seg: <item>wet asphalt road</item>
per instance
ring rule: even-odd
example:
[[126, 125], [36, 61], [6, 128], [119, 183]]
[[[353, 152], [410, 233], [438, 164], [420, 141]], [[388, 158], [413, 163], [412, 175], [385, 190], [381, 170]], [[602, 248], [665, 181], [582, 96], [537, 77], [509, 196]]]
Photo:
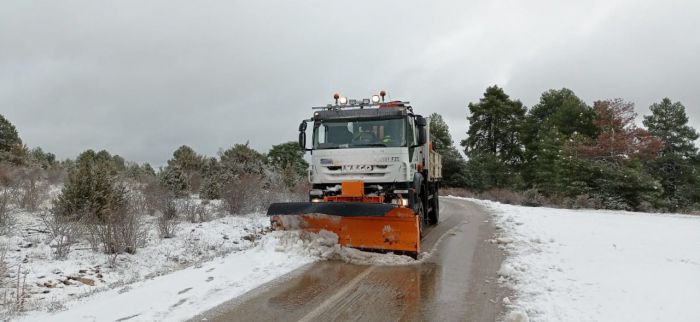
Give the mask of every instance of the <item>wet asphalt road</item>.
[[192, 321], [428, 321], [495, 321], [503, 311], [500, 299], [505, 296], [506, 290], [498, 286], [496, 273], [504, 256], [497, 246], [485, 241], [493, 237], [495, 231], [489, 217], [482, 208], [468, 201], [445, 198], [441, 198], [441, 222], [428, 230], [422, 244], [423, 251], [432, 251], [432, 256], [418, 264], [403, 266], [363, 266], [334, 261], [327, 261], [310, 264], [192, 319]]

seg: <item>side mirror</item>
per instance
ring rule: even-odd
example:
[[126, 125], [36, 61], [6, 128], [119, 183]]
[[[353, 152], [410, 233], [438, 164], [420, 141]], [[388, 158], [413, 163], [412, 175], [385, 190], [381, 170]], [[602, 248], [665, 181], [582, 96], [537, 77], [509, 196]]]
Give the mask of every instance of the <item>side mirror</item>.
[[302, 132], [299, 133], [299, 146], [302, 151], [306, 151], [306, 133], [302, 131]]
[[418, 132], [417, 137], [417, 144], [421, 146], [426, 144], [427, 140], [426, 130], [424, 126], [419, 126], [417, 129]]
[[425, 118], [419, 115], [417, 115], [415, 121], [416, 126], [421, 127], [425, 127], [427, 124], [427, 122]]
[[419, 115], [417, 115], [415, 119], [415, 123], [417, 127], [417, 145], [423, 146], [422, 145], [426, 144], [427, 140], [426, 127], [427, 123], [426, 119]]
[[307, 151], [306, 146], [306, 136], [307, 122], [305, 119], [299, 126], [299, 146], [302, 151]]

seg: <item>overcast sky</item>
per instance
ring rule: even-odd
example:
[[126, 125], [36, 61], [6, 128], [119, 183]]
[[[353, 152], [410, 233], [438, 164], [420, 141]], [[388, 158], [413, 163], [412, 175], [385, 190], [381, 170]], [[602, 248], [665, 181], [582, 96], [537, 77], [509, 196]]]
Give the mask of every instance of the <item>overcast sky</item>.
[[298, 122], [311, 116], [310, 106], [328, 104], [335, 90], [350, 98], [364, 98], [386, 88], [392, 99], [410, 100], [419, 114], [441, 113], [446, 119], [456, 142], [466, 137], [466, 104], [479, 99], [487, 86], [497, 84], [530, 108], [545, 89], [567, 87], [589, 103], [599, 99], [621, 97], [635, 103], [640, 114], [648, 113], [648, 106], [666, 96], [685, 105], [693, 126], [700, 130], [700, 2], [696, 1], [415, 1], [297, 1], [58, 1], [0, 0], [0, 113], [14, 123], [28, 147], [40, 146], [62, 158], [73, 157], [85, 149], [106, 149], [129, 160], [162, 165], [177, 147], [186, 143], [202, 154], [213, 155], [221, 148], [248, 141], [263, 153], [272, 145], [296, 139]]

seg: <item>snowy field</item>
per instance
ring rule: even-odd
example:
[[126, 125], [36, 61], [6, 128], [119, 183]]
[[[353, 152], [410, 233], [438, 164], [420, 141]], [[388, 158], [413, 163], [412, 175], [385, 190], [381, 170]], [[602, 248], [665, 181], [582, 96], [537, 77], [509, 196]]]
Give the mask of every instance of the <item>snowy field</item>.
[[487, 201], [468, 199], [482, 205], [493, 213], [501, 234], [491, 242], [502, 244], [509, 256], [498, 272], [502, 281], [514, 289], [515, 299], [503, 299], [511, 311], [506, 320], [515, 321], [562, 321], [700, 321], [700, 311], [696, 305], [700, 300], [700, 217], [694, 216], [594, 210], [574, 210], [513, 206]]
[[[19, 212], [15, 214], [16, 221], [10, 234], [0, 236], [10, 273], [5, 279], [5, 287], [13, 288], [18, 277], [26, 294], [21, 313], [6, 313], [15, 321], [113, 321], [124, 319], [131, 321], [183, 321], [313, 261], [322, 260], [339, 260], [357, 264], [396, 265], [415, 263], [409, 256], [371, 253], [340, 247], [335, 234], [323, 231], [318, 234], [291, 232], [270, 232], [269, 218], [262, 214], [238, 215], [212, 214], [216, 219], [201, 223], [180, 222], [174, 238], [159, 239], [153, 216], [146, 216], [147, 236], [146, 247], [139, 248], [135, 254], [122, 254], [117, 257], [116, 265], [112, 266], [110, 256], [94, 251], [84, 242], [77, 244], [65, 259], [56, 260], [38, 213]], [[211, 205], [209, 212], [216, 211], [216, 205]]]

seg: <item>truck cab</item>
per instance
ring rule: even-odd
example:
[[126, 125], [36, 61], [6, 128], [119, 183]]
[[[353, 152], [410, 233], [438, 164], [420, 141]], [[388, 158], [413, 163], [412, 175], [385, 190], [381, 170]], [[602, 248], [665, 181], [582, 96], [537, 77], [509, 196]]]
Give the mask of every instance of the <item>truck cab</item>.
[[[299, 142], [302, 149], [311, 153], [311, 160], [309, 170], [309, 181], [312, 185], [309, 197], [311, 202], [327, 201], [327, 197], [342, 195], [342, 182], [362, 182], [364, 195], [382, 197], [383, 202], [392, 203], [415, 208], [424, 207], [426, 222], [437, 222], [438, 211], [437, 196], [439, 181], [442, 177], [440, 157], [431, 147], [428, 120], [420, 115], [415, 114], [409, 102], [396, 101], [371, 103], [365, 98], [364, 103], [352, 100], [348, 103], [317, 108], [311, 119], [303, 121], [299, 128], [300, 132]], [[306, 133], [309, 122], [312, 126], [310, 148], [307, 148]]]

